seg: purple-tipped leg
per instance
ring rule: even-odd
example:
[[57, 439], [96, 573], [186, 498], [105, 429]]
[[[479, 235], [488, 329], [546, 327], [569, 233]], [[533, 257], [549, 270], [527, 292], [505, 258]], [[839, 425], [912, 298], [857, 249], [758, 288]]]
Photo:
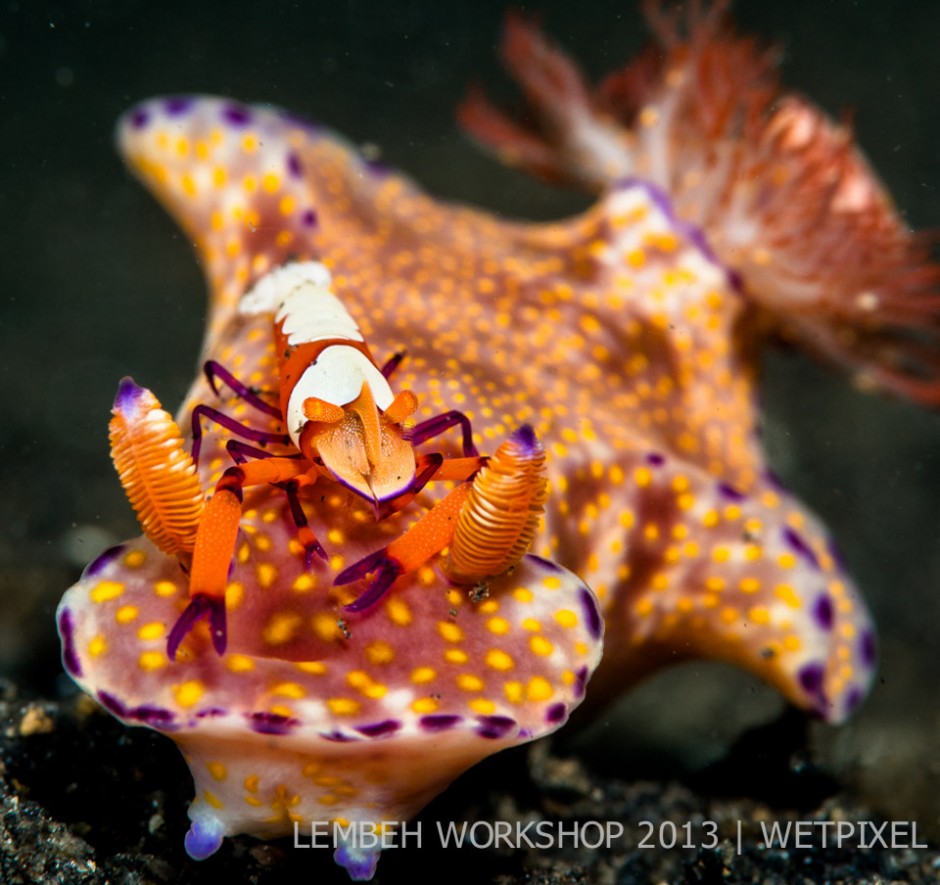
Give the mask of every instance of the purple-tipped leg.
[[334, 585], [344, 585], [360, 579], [372, 572], [376, 572], [375, 578], [366, 591], [353, 602], [344, 607], [346, 611], [354, 613], [361, 612], [376, 604], [385, 594], [394, 582], [403, 572], [400, 564], [387, 555], [387, 547], [369, 555], [345, 569], [334, 579]]
[[191, 600], [172, 628], [167, 640], [167, 654], [171, 661], [175, 659], [178, 648], [182, 641], [200, 619], [208, 617], [212, 645], [220, 656], [224, 654], [227, 642], [225, 602], [223, 597], [211, 597], [205, 594], [197, 594]]

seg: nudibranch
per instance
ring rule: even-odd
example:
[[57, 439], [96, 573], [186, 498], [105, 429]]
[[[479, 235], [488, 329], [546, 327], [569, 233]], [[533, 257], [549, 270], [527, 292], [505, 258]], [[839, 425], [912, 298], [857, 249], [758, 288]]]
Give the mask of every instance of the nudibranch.
[[[212, 369], [194, 384], [178, 416], [197, 425], [201, 448], [198, 470], [183, 459], [185, 436], [147, 393], [128, 382], [119, 394], [117, 448], [143, 434], [164, 444], [183, 512], [158, 513], [165, 487], [137, 493], [143, 467], [123, 465], [122, 476], [149, 536], [103, 553], [65, 596], [58, 614], [66, 670], [117, 717], [171, 733], [189, 757], [197, 787], [187, 848], [196, 858], [212, 853], [226, 833], [280, 834], [298, 818], [388, 821], [410, 816], [454, 774], [484, 754], [559, 726], [582, 695], [605, 633], [605, 654], [591, 682], [591, 696], [612, 697], [661, 667], [696, 656], [737, 663], [778, 688], [790, 702], [829, 722], [843, 721], [865, 696], [875, 669], [875, 636], [868, 612], [823, 526], [776, 479], [761, 448], [756, 391], [759, 343], [780, 334], [851, 370], [858, 381], [927, 402], [938, 400], [937, 269], [901, 220], [849, 136], [806, 101], [782, 92], [766, 55], [722, 21], [722, 2], [679, 19], [648, 3], [658, 45], [592, 93], [574, 67], [528, 23], [510, 16], [503, 55], [531, 101], [541, 128], [517, 125], [476, 93], [462, 107], [463, 124], [510, 163], [597, 191], [597, 204], [576, 218], [548, 224], [513, 223], [468, 208], [440, 204], [330, 134], [282, 110], [185, 95], [148, 101], [129, 112], [118, 129], [122, 154], [195, 241], [209, 281], [211, 306], [203, 357]], [[341, 481], [293, 491], [269, 485], [244, 486], [233, 562], [224, 591], [228, 646], [220, 657], [202, 623], [181, 635], [175, 661], [166, 654], [167, 637], [190, 597], [187, 558], [204, 519], [204, 497], [255, 441], [289, 457], [274, 334], [274, 304], [257, 295], [284, 268], [309, 263], [322, 267], [332, 293], [414, 401], [414, 422], [460, 411], [480, 452], [497, 451], [468, 485], [445, 544], [405, 575], [395, 566], [412, 523], [454, 493], [447, 481], [428, 486], [400, 512], [382, 519]], [[522, 424], [545, 446], [549, 488], [543, 522], [489, 515], [520, 495], [536, 511], [545, 497], [528, 471], [538, 468]], [[468, 452], [453, 430], [434, 441], [436, 453], [458, 460]], [[367, 878], [375, 859], [341, 847], [338, 860]], [[327, 561], [311, 560], [303, 524], [321, 542]], [[306, 421], [332, 416], [328, 405], [311, 405]]]

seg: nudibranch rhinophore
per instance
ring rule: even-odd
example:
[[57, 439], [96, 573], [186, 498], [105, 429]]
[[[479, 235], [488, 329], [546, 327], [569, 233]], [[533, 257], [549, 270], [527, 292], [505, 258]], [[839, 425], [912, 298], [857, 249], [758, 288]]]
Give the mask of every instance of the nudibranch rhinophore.
[[[203, 97], [162, 98], [140, 104], [121, 121], [118, 140], [127, 162], [194, 238], [212, 290], [205, 363], [179, 414], [200, 439], [198, 466], [185, 457], [186, 436], [150, 393], [126, 380], [119, 391], [111, 433], [116, 465], [148, 536], [104, 553], [66, 595], [57, 614], [67, 671], [120, 719], [164, 730], [182, 745], [197, 784], [187, 848], [197, 858], [213, 852], [225, 834], [279, 835], [298, 819], [388, 822], [411, 816], [455, 774], [487, 753], [558, 727], [581, 697], [599, 654], [603, 614], [606, 646], [590, 694], [610, 698], [657, 669], [696, 656], [737, 663], [778, 688], [789, 701], [830, 723], [843, 721], [866, 695], [875, 668], [875, 636], [867, 610], [822, 525], [774, 478], [760, 444], [756, 389], [759, 343], [781, 335], [852, 371], [857, 381], [931, 403], [940, 399], [936, 269], [919, 239], [907, 231], [849, 136], [808, 103], [781, 91], [766, 56], [722, 21], [723, 2], [680, 19], [648, 3], [658, 45], [592, 93], [571, 63], [520, 18], [509, 18], [503, 55], [532, 102], [541, 129], [523, 129], [475, 94], [460, 111], [465, 126], [512, 164], [598, 191], [598, 202], [581, 216], [550, 224], [509, 223], [468, 208], [440, 204], [330, 134], [280, 110]], [[432, 444], [440, 465], [485, 452], [470, 475], [445, 475], [387, 513], [346, 470], [329, 468], [332, 449], [301, 446], [306, 427], [347, 421], [358, 446], [385, 411], [405, 443], [412, 425], [448, 430], [434, 419], [459, 412], [461, 420]], [[347, 348], [359, 333], [384, 364], [343, 351], [339, 377], [306, 388], [285, 373], [289, 314], [310, 343], [322, 318]], [[213, 602], [190, 603], [194, 550], [220, 526], [226, 539], [211, 570]], [[325, 315], [319, 319], [289, 291], [267, 297], [280, 274], [304, 267]], [[337, 858], [356, 876], [369, 877], [377, 857], [341, 845]], [[346, 460], [374, 467], [384, 448], [372, 442]], [[430, 477], [427, 443], [401, 463]], [[414, 396], [398, 402], [376, 378], [393, 372], [396, 386]], [[430, 540], [414, 528], [429, 513], [443, 514]], [[293, 486], [290, 461], [302, 458], [308, 481]], [[540, 442], [545, 445], [548, 497], [535, 479], [542, 466]], [[396, 495], [414, 488], [396, 473], [389, 482]], [[284, 390], [295, 383], [307, 393], [295, 404]]]

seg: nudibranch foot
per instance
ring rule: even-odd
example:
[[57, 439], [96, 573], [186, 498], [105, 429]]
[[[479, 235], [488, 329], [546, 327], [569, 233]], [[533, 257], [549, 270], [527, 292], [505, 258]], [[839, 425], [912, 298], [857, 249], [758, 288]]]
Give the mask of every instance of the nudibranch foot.
[[734, 267], [749, 298], [761, 309], [759, 328], [795, 342], [818, 357], [851, 373], [858, 386], [884, 389], [926, 404], [940, 405], [940, 265], [931, 259], [932, 241], [911, 233], [845, 126], [834, 124], [817, 106], [782, 89], [774, 65], [777, 56], [751, 39], [735, 35], [724, 14], [728, 3], [694, 4], [687, 15], [665, 14], [661, 0], [646, 5], [656, 44], [625, 68], [610, 75], [592, 90], [576, 66], [533, 25], [517, 14], [508, 15], [501, 52], [506, 65], [529, 99], [537, 129], [520, 126], [475, 91], [464, 101], [460, 114], [464, 127], [502, 159], [546, 179], [603, 193], [627, 178], [641, 177], [670, 195], [679, 218], [704, 228], [718, 258]]
[[[596, 601], [587, 586], [569, 571], [535, 556], [524, 556], [511, 572], [489, 581], [490, 597], [474, 604], [438, 575], [430, 585], [413, 575], [403, 575], [389, 603], [350, 617], [351, 636], [336, 625], [344, 599], [325, 577], [305, 572], [300, 556], [271, 558], [262, 547], [285, 552], [294, 532], [282, 493], [263, 486], [254, 492], [253, 513], [244, 517], [247, 537], [266, 540], [236, 564], [229, 590], [228, 653], [223, 657], [204, 653], [205, 637], [193, 632], [173, 662], [165, 654], [165, 634], [187, 602], [187, 584], [174, 558], [161, 554], [146, 538], [130, 542], [67, 592], [57, 613], [66, 665], [73, 677], [123, 722], [162, 730], [180, 744], [196, 783], [186, 850], [197, 860], [217, 850], [221, 837], [243, 833], [270, 839], [292, 833], [295, 822], [327, 821], [380, 828], [412, 817], [459, 773], [491, 753], [555, 731], [583, 699], [587, 680], [601, 658], [602, 628]], [[326, 502], [315, 518], [345, 534], [377, 525], [357, 522], [345, 499]], [[373, 859], [346, 849], [336, 857], [355, 875], [367, 875]], [[270, 569], [277, 567], [278, 582], [270, 583]]]

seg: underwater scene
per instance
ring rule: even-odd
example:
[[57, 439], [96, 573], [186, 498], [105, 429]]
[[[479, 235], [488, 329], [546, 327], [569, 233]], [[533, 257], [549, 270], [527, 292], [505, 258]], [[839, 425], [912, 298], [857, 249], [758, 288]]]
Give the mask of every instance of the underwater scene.
[[937, 261], [940, 79], [931, 35], [940, 32], [940, 10], [931, 4], [702, 2], [385, 4], [353, 1], [336, 4], [6, 4], [0, 12], [1, 209], [0, 634], [0, 878], [4, 883], [349, 882], [935, 882], [940, 874], [940, 454], [940, 265]]

